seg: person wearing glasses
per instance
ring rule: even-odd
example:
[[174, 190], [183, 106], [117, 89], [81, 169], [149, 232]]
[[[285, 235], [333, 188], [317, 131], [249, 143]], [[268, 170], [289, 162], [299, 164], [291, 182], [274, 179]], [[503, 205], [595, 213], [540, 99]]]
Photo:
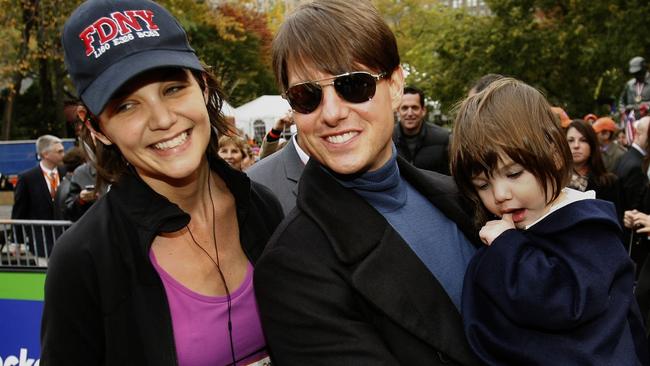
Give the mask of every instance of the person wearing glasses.
[[41, 364], [54, 365], [150, 365], [163, 366], [264, 364], [268, 357], [252, 282], [254, 264], [283, 216], [279, 202], [269, 191], [230, 166], [218, 156], [218, 136], [229, 131], [221, 111], [223, 96], [217, 81], [197, 57], [178, 21], [165, 8], [149, 0], [90, 0], [81, 4], [66, 21], [62, 34], [66, 66], [83, 104], [77, 108], [77, 115], [84, 123], [84, 142], [93, 152], [99, 183], [109, 182], [111, 188], [56, 242], [46, 277], [41, 339]]
[[370, 1], [318, 0], [301, 6], [283, 22], [273, 42], [272, 51], [275, 75], [293, 111], [301, 143], [310, 156], [299, 183], [296, 207], [279, 226], [256, 265], [254, 281], [263, 327], [274, 364], [287, 365], [474, 365], [480, 364], [466, 342], [459, 310], [463, 276], [479, 241], [472, 229], [471, 216], [450, 177], [416, 168], [398, 156], [391, 138], [394, 124], [393, 113], [401, 102], [404, 80], [394, 35]]

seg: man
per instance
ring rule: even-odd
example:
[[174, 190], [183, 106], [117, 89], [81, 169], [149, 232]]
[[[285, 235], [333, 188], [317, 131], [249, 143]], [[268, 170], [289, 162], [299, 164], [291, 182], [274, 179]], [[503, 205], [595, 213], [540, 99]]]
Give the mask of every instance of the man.
[[77, 167], [72, 174], [70, 181], [70, 186], [65, 198], [65, 203], [63, 213], [66, 219], [72, 221], [77, 221], [101, 195], [105, 194], [107, 187], [103, 186], [99, 189], [95, 189], [95, 184], [97, 180], [97, 172], [95, 166], [91, 163], [85, 162]]
[[[634, 126], [635, 130], [633, 142], [628, 150], [621, 158], [617, 165], [614, 173], [618, 176], [621, 189], [621, 205], [623, 211], [635, 210], [644, 211], [644, 198], [648, 191], [648, 177], [642, 168], [647, 146], [647, 136], [650, 117], [644, 117], [637, 121]], [[632, 259], [637, 265], [637, 272], [643, 263], [648, 253], [648, 245], [633, 245], [630, 250]], [[635, 242], [642, 239], [642, 236], [635, 236]], [[628, 230], [626, 230], [626, 238], [632, 233]]]
[[601, 149], [603, 162], [607, 171], [609, 172], [613, 172], [620, 159], [626, 152], [625, 148], [614, 142], [617, 129], [616, 125], [610, 117], [602, 117], [597, 119], [592, 126], [598, 138]]
[[449, 131], [441, 127], [424, 123], [424, 119], [427, 111], [424, 102], [424, 94], [420, 89], [409, 86], [404, 89], [400, 106], [398, 110], [399, 116], [399, 123], [394, 127], [393, 139], [399, 155], [419, 168], [436, 171], [440, 173], [449, 175], [449, 158], [448, 153]]
[[469, 365], [479, 364], [465, 340], [459, 309], [464, 272], [478, 242], [470, 218], [450, 177], [418, 169], [398, 156], [392, 142], [393, 112], [402, 102], [403, 76], [394, 35], [370, 1], [318, 0], [300, 6], [281, 26], [273, 42], [273, 63], [276, 77], [293, 110], [300, 144], [311, 155], [300, 179], [296, 207], [278, 228], [255, 268], [254, 281], [263, 326], [274, 363], [281, 365]]
[[[58, 167], [62, 162], [64, 154], [64, 146], [59, 138], [51, 135], [43, 135], [36, 140], [36, 147], [37, 153], [40, 160], [39, 164], [35, 167], [19, 174], [18, 180], [14, 194], [14, 204], [12, 210], [11, 218], [25, 220], [55, 220], [61, 218], [59, 213], [55, 211], [54, 199], [62, 174]], [[53, 242], [51, 232], [45, 232], [47, 247], [43, 246], [43, 235], [40, 228], [36, 228], [35, 236], [28, 235], [29, 248], [37, 257], [46, 258], [51, 252]], [[31, 234], [30, 228], [26, 227], [26, 231]]]
[[264, 185], [272, 191], [280, 201], [285, 217], [295, 207], [298, 190], [298, 183], [305, 166], [309, 160], [309, 156], [300, 145], [298, 134], [294, 134], [282, 149], [259, 161], [246, 171], [247, 175], [253, 180]]
[[640, 108], [650, 102], [650, 74], [647, 69], [646, 60], [642, 57], [638, 56], [633, 58], [629, 62], [629, 73], [634, 77], [627, 81], [619, 99], [620, 110], [629, 113], [629, 111], [634, 110], [636, 119], [642, 118]]
[[635, 132], [633, 142], [628, 150], [620, 159], [616, 167], [614, 173], [618, 176], [621, 187], [623, 200], [622, 202], [623, 210], [640, 209], [641, 200], [646, 190], [648, 183], [648, 178], [642, 167], [643, 159], [646, 155], [648, 126], [650, 121], [650, 117], [644, 117], [635, 122]]

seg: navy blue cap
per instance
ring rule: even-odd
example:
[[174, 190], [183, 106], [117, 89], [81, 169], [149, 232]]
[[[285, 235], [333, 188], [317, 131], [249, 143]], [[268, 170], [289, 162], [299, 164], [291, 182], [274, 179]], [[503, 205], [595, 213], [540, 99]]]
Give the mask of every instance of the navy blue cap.
[[180, 67], [202, 71], [203, 67], [188, 42], [186, 33], [176, 19], [165, 9], [155, 2], [146, 0], [89, 0], [80, 5], [71, 15], [64, 26], [62, 40], [65, 57], [65, 64], [80, 97], [92, 114], [99, 115], [115, 92], [134, 76], [151, 69], [163, 67]]

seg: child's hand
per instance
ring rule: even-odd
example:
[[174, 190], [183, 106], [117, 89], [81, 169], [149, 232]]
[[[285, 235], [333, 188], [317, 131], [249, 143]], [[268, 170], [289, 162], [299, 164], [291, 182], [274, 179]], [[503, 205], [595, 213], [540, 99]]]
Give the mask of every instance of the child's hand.
[[479, 236], [483, 243], [489, 246], [491, 245], [494, 239], [495, 239], [505, 231], [511, 229], [516, 228], [512, 219], [512, 214], [504, 214], [500, 220], [495, 220], [489, 221], [480, 229]]

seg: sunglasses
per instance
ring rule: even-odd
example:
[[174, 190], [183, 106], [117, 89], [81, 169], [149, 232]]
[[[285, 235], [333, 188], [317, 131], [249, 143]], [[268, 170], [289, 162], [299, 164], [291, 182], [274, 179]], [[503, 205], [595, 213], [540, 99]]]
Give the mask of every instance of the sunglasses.
[[[350, 72], [315, 81], [309, 81], [296, 84], [288, 88], [283, 95], [288, 101], [292, 109], [297, 112], [304, 114], [308, 114], [317, 109], [323, 99], [322, 87], [329, 85], [333, 85], [337, 94], [343, 99], [352, 103], [362, 103], [371, 100], [375, 94], [377, 81], [387, 76], [386, 73], [373, 74], [363, 71]], [[323, 83], [330, 80], [330, 82]]]

